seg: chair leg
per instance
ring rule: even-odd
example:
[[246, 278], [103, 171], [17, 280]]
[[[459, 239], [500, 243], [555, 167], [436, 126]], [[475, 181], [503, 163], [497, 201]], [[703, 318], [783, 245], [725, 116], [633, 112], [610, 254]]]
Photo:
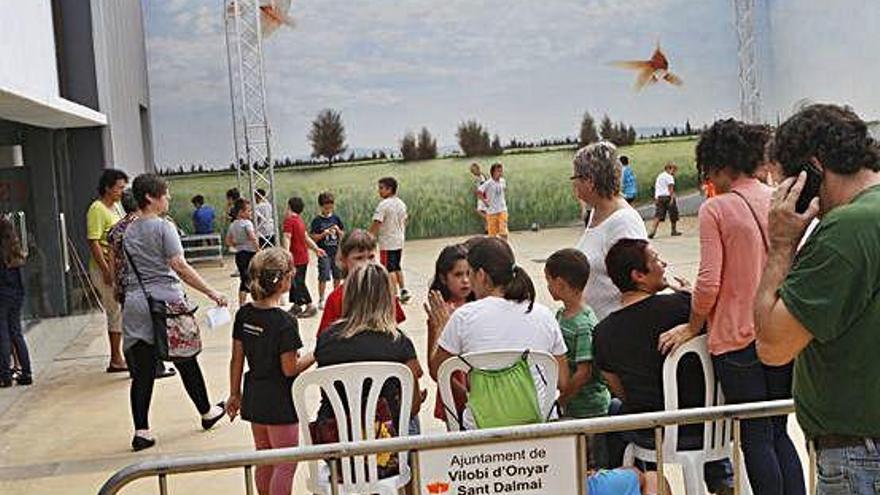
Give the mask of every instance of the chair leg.
[[622, 461], [622, 465], [628, 467], [634, 466], [635, 461], [634, 446], [631, 442], [625, 449]]
[[683, 457], [678, 460], [681, 462], [685, 487], [685, 493], [688, 495], [703, 495], [707, 492], [703, 478], [703, 467], [701, 463], [687, 457]]

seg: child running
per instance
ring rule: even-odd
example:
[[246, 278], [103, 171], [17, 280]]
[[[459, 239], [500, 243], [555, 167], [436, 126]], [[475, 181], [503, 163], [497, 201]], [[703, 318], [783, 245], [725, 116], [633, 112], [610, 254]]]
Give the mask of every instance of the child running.
[[[292, 400], [291, 387], [298, 368], [310, 365], [302, 363], [298, 351], [302, 346], [296, 319], [281, 309], [281, 299], [290, 288], [293, 273], [292, 256], [284, 249], [270, 248], [255, 254], [249, 268], [253, 302], [241, 307], [236, 314], [233, 330], [233, 345], [230, 366], [230, 393], [226, 403], [226, 412], [232, 421], [240, 412], [243, 419], [250, 422], [256, 450], [298, 446], [298, 419]], [[287, 495], [291, 493], [296, 463], [264, 465], [256, 467], [256, 483], [259, 495]], [[244, 388], [242, 396], [242, 376], [245, 360], [249, 369], [244, 375]]]
[[295, 268], [295, 276], [290, 292], [290, 300], [292, 304], [289, 310], [294, 316], [306, 318], [313, 316], [318, 312], [313, 303], [306, 284], [306, 276], [309, 260], [308, 249], [314, 251], [319, 258], [326, 256], [324, 250], [317, 246], [313, 240], [306, 233], [305, 224], [301, 216], [304, 208], [304, 203], [301, 197], [291, 197], [288, 201], [288, 208], [283, 226], [283, 245], [289, 250], [292, 255]]
[[236, 250], [235, 261], [240, 279], [238, 299], [240, 307], [245, 304], [250, 288], [248, 276], [248, 265], [258, 250], [258, 242], [255, 229], [251, 219], [252, 213], [250, 202], [244, 199], [240, 198], [235, 200], [230, 213], [235, 219], [229, 226], [226, 237], [226, 245]]
[[335, 262], [339, 243], [344, 234], [344, 226], [341, 219], [334, 213], [335, 203], [335, 198], [333, 194], [328, 192], [323, 192], [318, 195], [318, 203], [321, 210], [319, 214], [313, 218], [310, 227], [310, 236], [327, 255], [318, 259], [318, 292], [319, 296], [318, 309], [324, 310], [326, 283], [332, 279], [334, 290], [342, 281], [341, 271]]
[[[429, 290], [428, 298], [434, 300], [436, 304], [445, 304], [451, 313], [468, 302], [476, 300], [470, 285], [470, 267], [467, 260], [467, 248], [461, 244], [444, 247], [435, 263], [435, 274]], [[452, 389], [456, 408], [456, 418], [463, 411], [466, 400], [466, 379], [464, 374], [453, 375]], [[434, 417], [445, 421], [446, 417], [443, 404], [438, 393], [434, 410]], [[433, 328], [433, 321], [429, 318], [427, 322], [428, 332], [438, 332], [442, 329]], [[430, 315], [430, 304], [426, 302], [424, 306], [426, 311]]]
[[552, 254], [548, 259], [545, 266], [545, 275], [549, 292], [554, 300], [561, 301], [564, 305], [556, 314], [567, 349], [567, 360], [571, 377], [568, 388], [562, 391], [558, 401], [564, 406], [565, 415], [576, 418], [586, 418], [607, 415], [610, 398], [609, 392], [598, 373], [593, 369], [592, 337], [593, 329], [598, 322], [592, 310], [583, 303], [583, 291], [589, 277], [589, 264], [585, 255], [576, 249], [562, 249]]
[[[354, 229], [343, 238], [337, 257], [340, 264], [343, 276], [346, 277], [357, 268], [374, 261], [377, 245], [375, 238], [372, 234], [361, 229]], [[317, 335], [319, 336], [336, 322], [344, 317], [343, 308], [343, 302], [345, 290], [344, 282], [331, 292], [327, 299], [318, 330]], [[405, 313], [396, 297], [394, 302], [396, 322], [399, 324], [406, 320]]]
[[380, 260], [391, 276], [395, 293], [399, 290], [399, 300], [405, 304], [410, 300], [410, 294], [406, 289], [401, 265], [407, 219], [407, 208], [405, 203], [397, 196], [398, 184], [397, 180], [391, 177], [385, 177], [378, 180], [378, 194], [382, 198], [375, 211], [370, 229], [370, 233], [377, 237], [380, 251]]
[[483, 196], [483, 200], [486, 206], [487, 220], [487, 231], [489, 236], [496, 237], [500, 237], [506, 240], [509, 234], [508, 225], [508, 217], [506, 199], [506, 182], [503, 176], [503, 165], [500, 163], [494, 163], [490, 169], [490, 173], [491, 179], [483, 183], [478, 190]]

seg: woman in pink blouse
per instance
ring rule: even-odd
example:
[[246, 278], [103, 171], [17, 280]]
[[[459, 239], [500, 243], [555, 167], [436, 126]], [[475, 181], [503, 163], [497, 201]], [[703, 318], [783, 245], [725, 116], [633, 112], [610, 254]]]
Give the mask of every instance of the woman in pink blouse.
[[[701, 253], [699, 271], [692, 300], [690, 321], [660, 336], [660, 351], [669, 352], [696, 335], [708, 324], [708, 346], [727, 404], [791, 398], [792, 364], [779, 367], [766, 366], [759, 361], [756, 351], [753, 301], [767, 257], [767, 226], [772, 190], [755, 178], [755, 172], [764, 161], [764, 150], [770, 134], [766, 127], [745, 124], [732, 119], [717, 122], [703, 133], [696, 150], [698, 167], [702, 178], [712, 180], [718, 195], [704, 202], [699, 212], [700, 244]], [[778, 495], [803, 495], [805, 490], [801, 465], [794, 446], [787, 433], [785, 416], [742, 421], [742, 447], [750, 482], [755, 493]]]

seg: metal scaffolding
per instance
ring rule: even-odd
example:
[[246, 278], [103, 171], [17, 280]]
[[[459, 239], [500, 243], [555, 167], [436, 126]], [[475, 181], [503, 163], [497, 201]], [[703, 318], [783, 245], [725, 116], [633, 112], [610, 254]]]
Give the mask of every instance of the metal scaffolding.
[[[256, 206], [258, 197], [257, 189], [265, 189], [266, 199], [272, 206], [272, 218], [266, 218], [254, 209], [254, 221], [261, 246], [271, 245], [278, 241], [278, 223], [275, 209], [274, 164], [271, 153], [270, 140], [271, 135], [266, 110], [266, 97], [263, 61], [260, 0], [223, 0], [233, 126], [233, 132], [238, 186], [243, 195], [251, 201], [252, 208]], [[268, 221], [273, 227], [272, 238], [259, 233]], [[242, 175], [247, 176], [247, 192], [242, 189]]]
[[739, 87], [740, 95], [740, 116], [743, 121], [751, 123], [761, 123], [761, 98], [758, 80], [758, 65], [755, 36], [756, 0], [734, 0], [735, 26], [738, 38]]

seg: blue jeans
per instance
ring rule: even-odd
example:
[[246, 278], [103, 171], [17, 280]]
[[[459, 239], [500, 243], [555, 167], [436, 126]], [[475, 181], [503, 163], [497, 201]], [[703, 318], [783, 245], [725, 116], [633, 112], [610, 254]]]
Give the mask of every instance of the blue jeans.
[[7, 381], [11, 379], [10, 358], [13, 348], [18, 357], [23, 375], [29, 377], [32, 373], [28, 349], [22, 333], [21, 318], [22, 301], [0, 301], [0, 379]]
[[[805, 495], [806, 491], [801, 463], [793, 443], [787, 433], [787, 416], [769, 417], [741, 421], [742, 449], [751, 486], [754, 493], [764, 495]], [[733, 404], [790, 398], [792, 382], [792, 364], [777, 367], [765, 366], [759, 361], [754, 343], [743, 349], [712, 357], [716, 376], [720, 382], [727, 404]]]
[[867, 439], [864, 445], [853, 446], [831, 449], [822, 449], [817, 452], [818, 477], [817, 484], [817, 495], [869, 495], [880, 494], [880, 453], [878, 449], [880, 445]]

